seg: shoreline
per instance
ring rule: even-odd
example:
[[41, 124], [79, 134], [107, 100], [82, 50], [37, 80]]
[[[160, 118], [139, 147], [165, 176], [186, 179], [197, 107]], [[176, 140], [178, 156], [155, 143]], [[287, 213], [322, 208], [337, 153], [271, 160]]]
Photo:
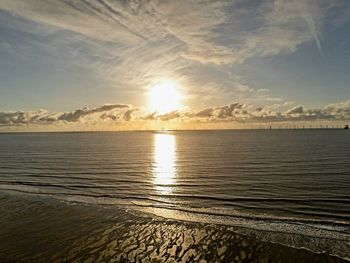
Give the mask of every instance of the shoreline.
[[19, 195], [1, 193], [0, 199], [2, 218], [0, 234], [0, 261], [5, 262], [13, 261], [20, 262], [44, 262], [77, 261], [96, 262], [100, 261], [115, 262], [130, 262], [135, 260], [141, 262], [173, 262], [177, 261], [184, 262], [307, 262], [315, 261], [320, 262], [350, 262], [345, 259], [323, 253], [315, 253], [306, 249], [294, 248], [275, 243], [260, 240], [258, 236], [237, 233], [235, 227], [206, 223], [200, 223], [167, 219], [155, 216], [140, 216], [136, 213], [120, 207], [77, 203], [69, 203], [55, 199], [51, 197]]

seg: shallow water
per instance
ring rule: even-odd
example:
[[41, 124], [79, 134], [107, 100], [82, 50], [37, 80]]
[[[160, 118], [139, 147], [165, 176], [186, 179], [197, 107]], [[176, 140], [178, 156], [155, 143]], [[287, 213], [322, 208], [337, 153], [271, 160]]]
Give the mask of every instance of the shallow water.
[[[49, 198], [24, 195], [0, 194], [0, 225], [0, 262], [114, 262], [198, 262], [202, 263], [213, 262], [296, 262], [301, 263], [320, 262], [344, 263], [348, 261], [322, 253], [313, 253], [305, 249], [296, 249], [269, 242], [263, 242], [247, 233], [237, 235], [237, 228], [222, 225], [204, 224], [160, 218], [149, 214], [127, 211], [118, 206], [95, 205], [89, 204], [82, 205], [72, 202], [66, 202]], [[305, 241], [314, 242], [311, 238], [304, 237]]]
[[[55, 133], [0, 134], [0, 190], [5, 191], [14, 191], [51, 196], [63, 200], [99, 204], [113, 204], [152, 213], [170, 218], [207, 223], [219, 223], [275, 233], [264, 237], [293, 246], [304, 246], [317, 252], [326, 246], [313, 243], [308, 244], [285, 240], [281, 235], [301, 235], [322, 239], [323, 244], [332, 239], [332, 253], [349, 256], [349, 251], [344, 251], [343, 244], [350, 245], [350, 133], [345, 130], [328, 130], [266, 130], [220, 131], [141, 132]], [[334, 240], [339, 242], [339, 248], [334, 244]]]

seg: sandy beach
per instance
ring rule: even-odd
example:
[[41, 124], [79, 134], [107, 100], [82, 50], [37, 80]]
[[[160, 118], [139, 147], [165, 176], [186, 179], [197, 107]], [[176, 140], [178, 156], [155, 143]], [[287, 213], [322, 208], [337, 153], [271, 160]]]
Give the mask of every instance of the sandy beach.
[[90, 205], [75, 203], [68, 203], [45, 197], [36, 197], [25, 195], [2, 194], [0, 200], [1, 205], [0, 256], [0, 262], [347, 262], [339, 258], [325, 254], [317, 254], [307, 250], [291, 248], [277, 244], [259, 241], [259, 238], [237, 234], [233, 227], [199, 223], [175, 221], [146, 215], [142, 216], [118, 207]]

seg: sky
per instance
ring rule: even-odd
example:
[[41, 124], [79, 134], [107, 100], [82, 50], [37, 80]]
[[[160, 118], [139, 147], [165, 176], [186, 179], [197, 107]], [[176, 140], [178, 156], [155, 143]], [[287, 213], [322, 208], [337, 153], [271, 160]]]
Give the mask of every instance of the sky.
[[146, 129], [241, 128], [274, 126], [343, 125], [350, 121], [350, 0], [233, 0], [227, 1], [151, 0], [0, 0], [0, 131], [63, 130], [141, 130]]

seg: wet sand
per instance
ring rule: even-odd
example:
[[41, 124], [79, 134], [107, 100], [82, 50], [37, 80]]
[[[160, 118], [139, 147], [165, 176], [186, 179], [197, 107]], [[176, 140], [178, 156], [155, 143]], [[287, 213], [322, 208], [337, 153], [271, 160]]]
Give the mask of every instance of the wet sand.
[[237, 234], [233, 227], [207, 224], [177, 221], [148, 216], [142, 216], [118, 207], [91, 205], [86, 205], [78, 203], [68, 203], [45, 197], [36, 197], [24, 195], [1, 194], [0, 199], [1, 226], [0, 231], [0, 262], [348, 262], [342, 259], [325, 254], [317, 254], [307, 250], [291, 248], [277, 244], [259, 241], [258, 238]]

